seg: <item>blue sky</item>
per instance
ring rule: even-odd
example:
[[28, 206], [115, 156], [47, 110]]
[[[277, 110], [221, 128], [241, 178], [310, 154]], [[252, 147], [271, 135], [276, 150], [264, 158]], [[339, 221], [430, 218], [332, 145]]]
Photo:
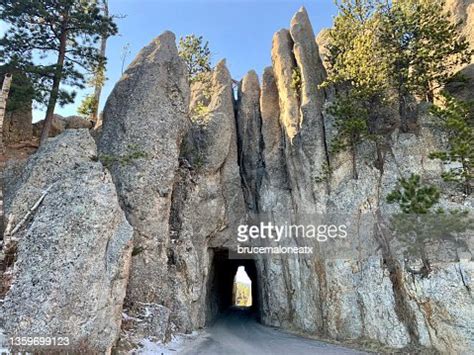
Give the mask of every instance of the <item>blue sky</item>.
[[[108, 60], [107, 71], [108, 80], [104, 88], [101, 103], [101, 107], [121, 74], [121, 54], [124, 44], [130, 43], [131, 54], [127, 59], [127, 63], [131, 62], [140, 49], [165, 30], [170, 30], [176, 34], [177, 40], [181, 36], [192, 33], [203, 36], [208, 42], [213, 55], [213, 64], [225, 57], [233, 78], [239, 80], [248, 70], [253, 69], [260, 75], [265, 67], [271, 64], [270, 56], [272, 37], [277, 30], [288, 27], [293, 14], [302, 6], [306, 6], [316, 35], [323, 27], [329, 27], [336, 12], [334, 0], [293, 1], [288, 0], [145, 0], [109, 0], [111, 14], [125, 14], [126, 18], [117, 20], [120, 35], [109, 39], [107, 51]], [[56, 112], [65, 116], [76, 114], [77, 107], [82, 98], [87, 92], [83, 91], [78, 94], [75, 104], [57, 108]], [[34, 113], [35, 120], [43, 119], [44, 113], [37, 109]]]

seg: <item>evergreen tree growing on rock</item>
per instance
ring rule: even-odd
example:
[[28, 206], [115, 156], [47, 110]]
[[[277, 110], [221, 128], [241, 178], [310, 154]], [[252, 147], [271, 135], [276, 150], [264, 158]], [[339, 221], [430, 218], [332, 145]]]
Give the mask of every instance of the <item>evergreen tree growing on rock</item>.
[[329, 39], [328, 48], [329, 54], [328, 61], [329, 65], [328, 76], [324, 86], [331, 84], [343, 90], [352, 89], [358, 98], [368, 98], [373, 95], [380, 95], [384, 93], [388, 85], [387, 77], [389, 68], [384, 58], [384, 51], [379, 40], [380, 20], [380, 0], [341, 0], [338, 4], [339, 12], [334, 21], [334, 25], [329, 31]]
[[185, 61], [188, 70], [188, 74], [190, 82], [203, 80], [203, 73], [211, 71], [211, 54], [207, 40], [205, 43], [202, 36], [198, 36], [191, 34], [180, 38], [178, 49], [180, 57]]
[[375, 106], [389, 102], [391, 97], [388, 93], [389, 84], [388, 65], [384, 59], [384, 51], [379, 40], [380, 12], [381, 4], [380, 0], [364, 0], [360, 1], [348, 0], [338, 1], [339, 13], [335, 19], [333, 28], [329, 31], [328, 58], [329, 67], [327, 80], [322, 86], [334, 85], [338, 93], [335, 101], [329, 109], [329, 113], [334, 117], [337, 134], [331, 143], [333, 154], [348, 149], [352, 156], [353, 178], [358, 179], [356, 156], [358, 145], [368, 138], [376, 141], [377, 156], [381, 155], [376, 133], [371, 118]]
[[446, 211], [441, 208], [435, 208], [440, 200], [440, 190], [435, 186], [424, 183], [419, 175], [411, 174], [410, 178], [401, 178], [397, 187], [388, 194], [386, 198], [389, 204], [398, 204], [401, 213], [394, 214], [391, 218], [391, 227], [397, 239], [406, 249], [408, 256], [420, 258], [423, 262], [423, 266], [419, 272], [426, 277], [431, 271], [431, 265], [427, 251], [427, 247], [440, 240], [450, 239], [451, 241], [458, 242], [457, 237], [462, 233], [472, 228], [473, 220], [468, 215], [467, 211], [454, 210]]
[[339, 13], [335, 19], [333, 28], [329, 31], [328, 58], [328, 77], [323, 86], [334, 85], [338, 94], [330, 112], [335, 117], [338, 132], [333, 144], [335, 153], [344, 149], [350, 149], [353, 156], [353, 177], [357, 178], [355, 155], [357, 145], [367, 138], [375, 138], [377, 157], [377, 166], [383, 169], [383, 158], [378, 127], [383, 115], [377, 113], [377, 108], [381, 111], [386, 107], [398, 106], [401, 130], [406, 132], [415, 127], [417, 118], [416, 98], [432, 102], [438, 90], [452, 78], [455, 68], [470, 61], [472, 53], [465, 38], [458, 33], [456, 24], [451, 23], [448, 15], [444, 10], [444, 1], [414, 0], [388, 2], [381, 0], [341, 0], [337, 2]]
[[[5, 0], [0, 5], [0, 19], [11, 25], [0, 42], [0, 50], [7, 61], [18, 63], [22, 71], [32, 79], [39, 103], [47, 103], [47, 109], [44, 126], [41, 136], [41, 143], [47, 139], [52, 122], [56, 104], [65, 104], [73, 102], [75, 97], [75, 91], [69, 92], [61, 88], [61, 84], [80, 88], [84, 87], [85, 79], [84, 72], [92, 72], [101, 61], [105, 60], [99, 51], [96, 44], [105, 34], [112, 35], [117, 34], [117, 28], [111, 17], [103, 14], [99, 5], [94, 1], [72, 0]], [[49, 58], [54, 58], [55, 62], [51, 64], [38, 64]]]
[[380, 39], [385, 51], [393, 83], [398, 91], [401, 101], [409, 94], [414, 95], [429, 102], [433, 102], [436, 90], [444, 86], [453, 75], [455, 69], [461, 65], [469, 63], [473, 53], [469, 48], [469, 42], [458, 32], [458, 24], [453, 24], [444, 10], [445, 0], [406, 0], [393, 2], [382, 9]]
[[456, 99], [448, 95], [444, 95], [444, 103], [443, 107], [433, 106], [431, 112], [435, 116], [441, 120], [442, 127], [448, 136], [449, 145], [447, 149], [434, 152], [429, 156], [434, 159], [439, 159], [448, 166], [448, 170], [441, 175], [445, 181], [456, 182], [462, 186], [465, 194], [468, 195], [472, 193], [472, 186], [474, 178], [474, 103], [467, 103]]
[[353, 179], [358, 179], [357, 162], [356, 163], [358, 145], [365, 139], [370, 137], [367, 121], [368, 119], [368, 111], [363, 104], [363, 100], [358, 100], [352, 91], [345, 95], [339, 95], [336, 101], [329, 107], [328, 111], [335, 119], [335, 125], [337, 129], [337, 136], [331, 141], [331, 152], [336, 153], [348, 149], [350, 150], [352, 158]]

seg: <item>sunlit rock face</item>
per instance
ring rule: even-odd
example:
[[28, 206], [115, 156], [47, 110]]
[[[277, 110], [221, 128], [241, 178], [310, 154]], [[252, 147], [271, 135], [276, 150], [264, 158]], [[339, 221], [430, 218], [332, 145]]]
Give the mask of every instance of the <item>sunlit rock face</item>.
[[[470, 48], [474, 50], [474, 3], [470, 0], [447, 0], [445, 6], [447, 11], [451, 14], [451, 18], [453, 22], [459, 24], [459, 29], [461, 33], [470, 44]], [[449, 92], [459, 98], [466, 100], [472, 99], [472, 93], [474, 90], [474, 62], [473, 62], [458, 69], [463, 76], [469, 79], [466, 83], [465, 79], [460, 82], [454, 81], [448, 85]]]
[[[268, 167], [258, 192], [260, 211], [277, 224], [307, 217], [308, 213], [327, 213], [325, 223], [347, 224], [350, 232], [347, 240], [335, 244], [323, 243], [314, 246], [316, 253], [313, 257], [288, 258], [282, 257], [262, 258], [260, 264], [264, 272], [262, 293], [274, 295], [263, 304], [262, 318], [265, 323], [318, 334], [338, 339], [366, 339], [397, 348], [413, 345], [433, 347], [443, 351], [464, 351], [473, 345], [474, 337], [465, 327], [473, 325], [464, 314], [472, 315], [472, 302], [469, 298], [470, 286], [462, 280], [472, 279], [473, 262], [464, 260], [460, 262], [452, 249], [450, 256], [435, 254], [439, 263], [433, 275], [427, 280], [407, 273], [397, 247], [390, 252], [381, 248], [382, 239], [377, 228], [396, 210], [385, 202], [385, 197], [395, 186], [398, 178], [413, 173], [421, 175], [432, 182], [442, 183], [439, 178], [442, 168], [437, 162], [429, 159], [428, 154], [443, 144], [442, 133], [434, 129], [429, 115], [420, 115], [421, 135], [392, 133], [390, 150], [384, 152], [384, 166], [381, 170], [376, 163], [376, 153], [369, 144], [362, 146], [357, 158], [361, 163], [358, 181], [352, 178], [350, 157], [347, 153], [329, 154], [326, 148], [336, 132], [331, 117], [324, 113], [325, 93], [316, 89], [324, 78], [325, 72], [304, 10], [300, 10], [292, 20], [290, 31], [281, 30], [274, 35], [272, 56], [273, 70], [265, 69], [261, 102], [263, 145], [264, 166]], [[291, 89], [291, 69], [298, 65], [302, 79], [302, 89], [299, 99]], [[328, 158], [334, 171], [330, 180], [322, 183], [314, 179]], [[456, 203], [444, 195], [441, 205], [472, 210], [472, 198]], [[460, 302], [464, 313], [460, 317], [459, 310], [452, 302], [453, 298]], [[385, 261], [392, 254], [398, 261], [391, 266]], [[472, 240], [467, 240], [467, 251], [472, 249]], [[279, 111], [275, 104], [275, 96], [279, 97]], [[436, 296], [430, 288], [445, 294]], [[454, 270], [460, 271], [455, 275], [447, 276]], [[446, 282], [452, 285], [448, 292]], [[451, 324], [449, 319], [457, 319]]]
[[[134, 315], [140, 314], [143, 304], [158, 304], [172, 309], [171, 299], [175, 296], [172, 285], [174, 281], [168, 271], [168, 253], [170, 245], [170, 226], [169, 222], [174, 184], [177, 178], [178, 161], [181, 142], [189, 126], [188, 108], [190, 92], [186, 77], [185, 65], [178, 55], [174, 33], [165, 32], [143, 48], [116, 85], [109, 98], [104, 109], [102, 131], [99, 141], [99, 157], [110, 170], [117, 188], [120, 202], [134, 231], [132, 261], [126, 301], [127, 311]], [[169, 323], [163, 322], [158, 332], [169, 337]], [[152, 335], [145, 332], [142, 336]]]

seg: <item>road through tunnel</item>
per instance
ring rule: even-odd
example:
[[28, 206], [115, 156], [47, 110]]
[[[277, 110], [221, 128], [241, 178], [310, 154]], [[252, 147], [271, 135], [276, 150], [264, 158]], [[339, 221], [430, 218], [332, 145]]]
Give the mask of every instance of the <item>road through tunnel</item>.
[[246, 273], [251, 282], [251, 305], [248, 307], [241, 307], [246, 315], [260, 319], [260, 306], [259, 283], [258, 272], [255, 260], [251, 259], [236, 259], [230, 258], [228, 249], [223, 248], [221, 249], [210, 249], [210, 271], [208, 285], [208, 290], [207, 305], [208, 309], [207, 316], [207, 323], [212, 323], [219, 315], [223, 314], [230, 309], [236, 308], [236, 300], [234, 280], [239, 267], [244, 267]]

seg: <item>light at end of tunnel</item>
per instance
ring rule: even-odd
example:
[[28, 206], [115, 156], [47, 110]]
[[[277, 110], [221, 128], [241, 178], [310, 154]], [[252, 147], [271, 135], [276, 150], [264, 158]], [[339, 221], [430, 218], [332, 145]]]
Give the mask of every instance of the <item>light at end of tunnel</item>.
[[239, 266], [236, 274], [234, 278], [233, 287], [233, 305], [240, 307], [252, 307], [252, 282], [245, 270], [245, 266]]

